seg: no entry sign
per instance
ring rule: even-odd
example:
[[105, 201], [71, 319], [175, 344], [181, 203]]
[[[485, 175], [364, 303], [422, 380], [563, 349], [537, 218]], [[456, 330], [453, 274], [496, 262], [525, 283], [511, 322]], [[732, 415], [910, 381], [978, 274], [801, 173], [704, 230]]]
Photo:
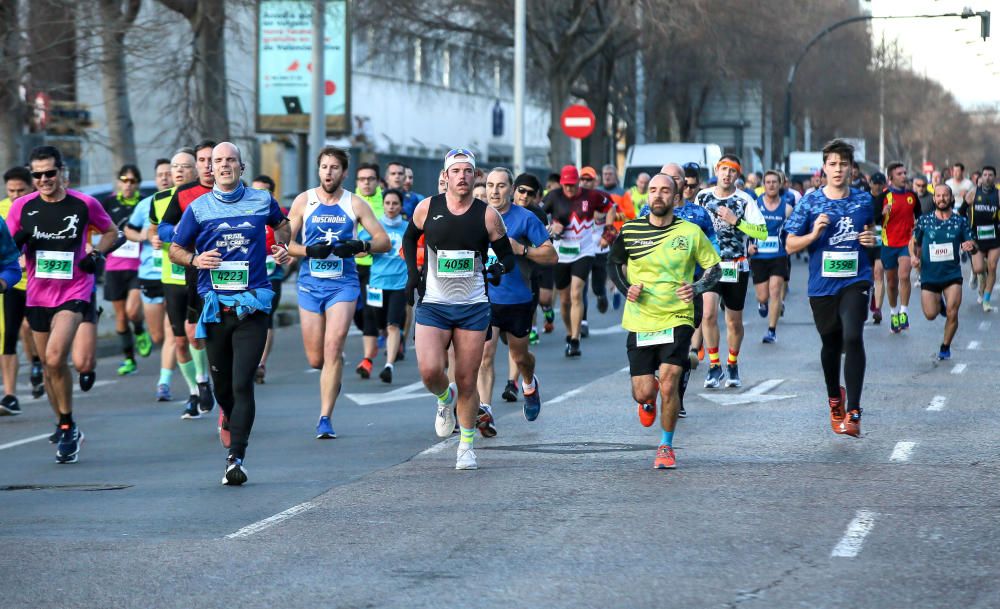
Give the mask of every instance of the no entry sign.
[[591, 110], [585, 106], [581, 105], [571, 105], [562, 113], [560, 121], [562, 130], [566, 136], [571, 138], [582, 139], [587, 137], [593, 133], [596, 121], [595, 116]]

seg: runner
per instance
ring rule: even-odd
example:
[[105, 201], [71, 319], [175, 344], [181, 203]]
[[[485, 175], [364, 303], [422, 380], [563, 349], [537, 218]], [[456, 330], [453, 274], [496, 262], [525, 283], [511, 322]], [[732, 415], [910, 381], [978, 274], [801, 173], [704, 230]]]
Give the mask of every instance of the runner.
[[[364, 326], [364, 307], [367, 300], [367, 291], [373, 259], [371, 255], [364, 255], [356, 259], [357, 274], [360, 286], [360, 294], [354, 317], [355, 325], [363, 331], [363, 356], [355, 370], [363, 379], [370, 378], [374, 360], [378, 351], [378, 332]], [[374, 221], [383, 216], [382, 189], [379, 183], [379, 165], [372, 163], [361, 163], [355, 171], [357, 190], [356, 196], [368, 203], [373, 213]], [[364, 225], [358, 229], [357, 239], [370, 241], [371, 235], [364, 231]]]
[[[445, 193], [420, 201], [404, 236], [404, 251], [408, 271], [407, 296], [412, 299], [415, 290], [419, 291], [420, 299], [415, 311], [415, 345], [421, 377], [426, 388], [437, 397], [436, 433], [440, 437], [448, 437], [453, 433], [457, 417], [461, 435], [456, 458], [456, 470], [478, 469], [473, 446], [479, 403], [477, 379], [490, 319], [490, 307], [485, 284], [487, 278], [495, 287], [503, 274], [514, 268], [514, 256], [501, 215], [482, 201], [471, 198], [475, 170], [475, 157], [468, 149], [453, 149], [447, 153], [443, 164], [448, 187]], [[455, 351], [454, 384], [450, 384], [445, 369], [449, 344]], [[423, 274], [417, 268], [417, 242], [421, 234], [425, 236], [425, 262]], [[498, 259], [488, 266], [488, 251], [491, 246]]]
[[[626, 222], [618, 239], [613, 243], [609, 257], [609, 274], [619, 291], [627, 296], [621, 326], [629, 332], [626, 340], [633, 397], [638, 403], [640, 424], [649, 428], [655, 421], [657, 392], [661, 400], [661, 438], [653, 465], [657, 469], [672, 469], [677, 466], [672, 445], [680, 404], [678, 388], [688, 357], [691, 336], [694, 330], [694, 299], [708, 289], [721, 275], [719, 256], [697, 225], [677, 219], [673, 213], [674, 202], [680, 193], [680, 184], [671, 177], [661, 173], [652, 177], [649, 186], [650, 215]], [[694, 282], [695, 264], [707, 269], [700, 280]]]
[[908, 307], [911, 292], [909, 247], [915, 222], [920, 215], [920, 207], [917, 195], [906, 188], [906, 170], [902, 163], [894, 162], [887, 167], [889, 185], [882, 211], [883, 243], [880, 254], [887, 284], [887, 293], [891, 312], [890, 333], [897, 334], [909, 328]]
[[749, 246], [751, 270], [757, 298], [759, 316], [768, 319], [768, 329], [761, 341], [766, 344], [773, 344], [776, 340], [776, 329], [783, 306], [783, 290], [789, 278], [790, 260], [785, 248], [783, 226], [793, 208], [779, 192], [782, 181], [781, 175], [774, 170], [764, 173], [764, 192], [757, 200], [757, 204], [766, 222], [768, 236], [766, 240], [759, 241]]
[[543, 201], [543, 208], [551, 219], [548, 230], [556, 245], [559, 259], [554, 272], [555, 287], [559, 292], [562, 319], [567, 332], [565, 353], [566, 357], [578, 357], [582, 353], [580, 349], [581, 323], [584, 315], [585, 283], [594, 262], [595, 246], [594, 238], [595, 222], [599, 219], [603, 220], [611, 208], [611, 202], [599, 192], [579, 187], [580, 177], [576, 167], [567, 165], [562, 168], [560, 176], [561, 187], [548, 193]]
[[738, 356], [744, 335], [743, 312], [750, 275], [746, 249], [748, 237], [763, 241], [768, 237], [766, 223], [754, 199], [735, 186], [736, 179], [742, 171], [739, 157], [725, 153], [716, 166], [717, 184], [699, 192], [695, 200], [697, 204], [711, 212], [720, 250], [722, 275], [717, 283], [705, 294], [702, 333], [710, 364], [704, 387], [718, 388], [723, 378], [719, 355], [720, 335], [717, 319], [720, 299], [725, 307], [726, 334], [728, 349], [726, 387], [742, 387], [738, 364]]
[[1000, 239], [998, 239], [998, 228], [1000, 228], [1000, 199], [995, 185], [996, 171], [992, 166], [986, 166], [982, 169], [979, 186], [966, 194], [965, 203], [961, 208], [961, 214], [968, 219], [978, 249], [972, 256], [973, 270], [977, 277], [978, 291], [977, 302], [981, 303], [985, 312], [992, 311], [991, 300], [992, 290], [996, 281], [997, 267], [1000, 260]]
[[[808, 248], [809, 256], [808, 293], [815, 323], [822, 342], [820, 357], [829, 401], [831, 427], [835, 433], [860, 437], [861, 399], [866, 363], [863, 332], [872, 279], [872, 268], [862, 248], [873, 246], [875, 239], [871, 227], [875, 224], [871, 196], [867, 193], [851, 189], [848, 184], [854, 148], [842, 140], [833, 140], [823, 147], [823, 169], [827, 177], [827, 185], [802, 198], [785, 224], [787, 252], [792, 253]], [[840, 384], [841, 355], [846, 388]]]
[[[548, 220], [540, 204], [542, 197], [541, 185], [537, 177], [527, 173], [523, 173], [515, 178], [513, 198], [515, 204], [528, 209], [534, 213], [547, 224]], [[539, 304], [543, 317], [543, 332], [547, 334], [554, 330], [554, 321], [555, 313], [552, 306], [554, 293], [554, 265], [536, 265], [536, 279], [538, 286], [538, 296]], [[535, 332], [534, 344], [538, 342], [537, 332]], [[510, 383], [513, 385], [516, 397], [516, 384]]]
[[[14, 288], [21, 280], [20, 252], [8, 230], [5, 222], [0, 222], [0, 299], [5, 301], [8, 296], [18, 291]], [[21, 410], [14, 391], [14, 381], [16, 377], [17, 362], [16, 357], [16, 339], [20, 325], [20, 321], [11, 329], [14, 345], [14, 378], [8, 386], [7, 373], [7, 360], [4, 360], [4, 371], [5, 394], [0, 403], [0, 416], [21, 414]], [[0, 318], [0, 338], [5, 348], [5, 357], [8, 338], [6, 334], [6, 305], [4, 313]]]
[[[139, 241], [128, 241], [107, 256], [104, 277], [104, 299], [112, 303], [115, 315], [115, 325], [124, 357], [123, 364], [116, 370], [119, 376], [134, 374], [137, 369], [135, 358], [136, 349], [141, 357], [148, 357], [152, 349], [152, 341], [144, 326], [139, 286], [140, 246]], [[140, 171], [135, 165], [125, 164], [118, 172], [118, 192], [103, 200], [103, 206], [119, 230], [123, 230], [139, 201], [139, 185], [142, 180]]]
[[[29, 156], [29, 164], [36, 192], [14, 200], [7, 218], [7, 225], [19, 247], [25, 252], [28, 277], [26, 312], [38, 353], [44, 354], [46, 393], [58, 418], [56, 462], [61, 464], [78, 462], [83, 435], [73, 418], [72, 397], [72, 378], [66, 361], [78, 327], [93, 305], [94, 275], [101, 255], [112, 248], [118, 234], [113, 223], [99, 202], [84, 194], [67, 190], [64, 185], [62, 155], [56, 147], [42, 146], [34, 149]], [[86, 253], [86, 238], [91, 227], [102, 234], [94, 252]]]
[[[268, 317], [268, 329], [264, 352], [255, 374], [255, 383], [264, 384], [266, 380], [266, 363], [272, 349], [275, 334], [274, 325], [275, 317], [281, 300], [282, 290], [282, 285], [288, 274], [288, 264], [277, 264], [273, 256], [268, 255], [266, 262], [269, 282], [274, 293], [271, 310]], [[251, 187], [260, 190], [264, 190], [274, 196], [276, 185], [273, 179], [266, 175], [259, 175], [251, 181]], [[272, 245], [276, 245], [274, 231], [269, 225], [266, 229], [266, 247], [269, 252]], [[282, 206], [282, 214], [287, 214], [287, 210]]]
[[976, 190], [976, 185], [969, 179], [965, 175], [965, 167], [963, 163], [959, 162], [955, 162], [952, 166], [950, 172], [950, 178], [943, 183], [950, 187], [956, 205], [960, 206], [965, 200], [968, 193]]
[[876, 172], [871, 176], [871, 180], [868, 186], [868, 190], [872, 197], [875, 222], [872, 228], [875, 238], [875, 244], [871, 247], [865, 249], [873, 270], [874, 288], [871, 295], [869, 308], [872, 314], [872, 325], [879, 325], [882, 320], [882, 308], [885, 292], [885, 281], [884, 270], [881, 258], [881, 254], [883, 242], [882, 233], [882, 211], [886, 196], [887, 190], [886, 186], [887, 182], [885, 175], [880, 172]]
[[[138, 278], [144, 315], [152, 342], [161, 346], [160, 365], [160, 373], [155, 389], [156, 400], [162, 402], [172, 401], [170, 388], [176, 356], [174, 336], [170, 325], [166, 320], [162, 274], [163, 262], [160, 249], [152, 246], [150, 240], [155, 231], [150, 231], [149, 215], [155, 194], [141, 200], [135, 207], [125, 229], [126, 238], [141, 245]], [[155, 176], [158, 192], [168, 190], [172, 182], [171, 162], [167, 159], [159, 159], [155, 165]]]
[[374, 254], [365, 307], [365, 328], [376, 333], [386, 332], [386, 362], [378, 377], [385, 383], [392, 383], [394, 364], [400, 352], [403, 329], [405, 325], [407, 304], [405, 290], [407, 278], [406, 264], [402, 254], [402, 244], [406, 226], [402, 216], [403, 202], [405, 196], [400, 189], [388, 189], [383, 194], [383, 214], [379, 221], [390, 242], [388, 252]]
[[976, 248], [967, 220], [953, 212], [954, 203], [950, 186], [940, 183], [934, 191], [935, 211], [931, 214], [924, 214], [918, 219], [910, 247], [914, 267], [921, 273], [921, 297], [922, 309], [927, 319], [932, 321], [940, 315], [946, 316], [944, 335], [937, 357], [941, 361], [951, 359], [950, 346], [958, 328], [958, 316], [961, 304], [963, 279], [959, 251], [975, 252]]
[[[513, 176], [506, 168], [496, 167], [487, 174], [487, 202], [502, 218], [510, 245], [516, 257], [518, 268], [503, 275], [499, 284], [487, 289], [491, 310], [491, 331], [483, 352], [478, 378], [478, 390], [480, 398], [480, 412], [477, 420], [480, 431], [484, 437], [496, 436], [491, 407], [495, 375], [494, 362], [499, 340], [504, 341], [523, 381], [521, 387], [524, 396], [523, 415], [527, 421], [534, 421], [540, 414], [541, 400], [534, 356], [529, 350], [529, 335], [538, 299], [531, 288], [536, 264], [549, 265], [555, 264], [558, 258], [543, 221], [528, 209], [512, 204]], [[496, 254], [490, 248], [487, 268], [496, 261]]]
[[[254, 374], [263, 352], [273, 293], [266, 275], [266, 258], [270, 252], [278, 264], [287, 262], [288, 222], [270, 193], [245, 187], [240, 179], [244, 166], [239, 149], [227, 141], [213, 147], [210, 158], [214, 178], [212, 191], [190, 201], [177, 225], [170, 251], [171, 262], [197, 270], [197, 291], [204, 303], [198, 322], [196, 337], [205, 341], [220, 410], [219, 423], [220, 441], [228, 453], [222, 485], [243, 485], [248, 479], [243, 463], [255, 414]], [[274, 228], [278, 242], [268, 252], [265, 248], [265, 225]]]
[[175, 182], [179, 174], [195, 169], [195, 179], [176, 187], [164, 204], [158, 196], [151, 207], [150, 223], [157, 225], [157, 234], [164, 250], [163, 279], [167, 312], [176, 340], [178, 366], [187, 381], [193, 363], [197, 394], [188, 399], [181, 419], [196, 419], [212, 410], [215, 401], [209, 380], [208, 361], [203, 341], [195, 337], [196, 324], [202, 308], [198, 290], [198, 271], [192, 267], [170, 262], [169, 253], [175, 227], [191, 202], [203, 195], [211, 192], [214, 185], [211, 157], [216, 142], [206, 139], [195, 147], [193, 168], [187, 168], [189, 161], [182, 156], [176, 155], [172, 160]]
[[[338, 148], [329, 146], [322, 149], [317, 159], [320, 186], [301, 193], [294, 199], [289, 216], [291, 232], [294, 238], [289, 251], [294, 256], [303, 258], [298, 277], [298, 301], [304, 349], [311, 368], [320, 370], [320, 417], [316, 427], [316, 439], [331, 439], [337, 437], [330, 420], [340, 391], [343, 365], [343, 348], [361, 290], [356, 254], [370, 252], [385, 253], [391, 244], [384, 230], [378, 222], [370, 205], [362, 198], [342, 188], [344, 176], [349, 166], [348, 153]], [[370, 241], [358, 240], [358, 234], [363, 226], [372, 236]], [[380, 206], [383, 197], [379, 191]]]

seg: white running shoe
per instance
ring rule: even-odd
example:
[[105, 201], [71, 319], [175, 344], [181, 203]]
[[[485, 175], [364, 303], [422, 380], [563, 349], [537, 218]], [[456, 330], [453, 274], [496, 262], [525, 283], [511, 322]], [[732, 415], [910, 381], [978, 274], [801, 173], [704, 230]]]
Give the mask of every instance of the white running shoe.
[[469, 447], [465, 449], [461, 442], [457, 452], [457, 456], [455, 468], [457, 470], [474, 470], [478, 469], [477, 459], [473, 449]]
[[449, 398], [444, 402], [438, 400], [437, 405], [437, 412], [435, 420], [435, 430], [438, 437], [445, 438], [451, 436], [456, 426], [456, 420], [454, 407], [457, 394], [457, 387], [454, 383], [449, 385]]

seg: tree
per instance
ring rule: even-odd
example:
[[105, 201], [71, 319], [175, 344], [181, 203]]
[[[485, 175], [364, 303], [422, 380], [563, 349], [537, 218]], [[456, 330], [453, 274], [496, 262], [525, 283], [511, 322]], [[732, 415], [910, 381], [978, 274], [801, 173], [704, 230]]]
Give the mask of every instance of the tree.
[[0, 0], [0, 172], [12, 166], [23, 162], [19, 150], [24, 122], [24, 105], [20, 96], [21, 84], [20, 61], [20, 44], [18, 20], [18, 0]]
[[134, 126], [129, 101], [127, 73], [125, 59], [126, 55], [125, 36], [130, 27], [134, 24], [140, 10], [141, 0], [123, 0], [110, 0], [99, 0], [101, 52], [100, 65], [113, 164], [116, 168], [126, 163], [135, 163], [137, 158], [134, 134]]

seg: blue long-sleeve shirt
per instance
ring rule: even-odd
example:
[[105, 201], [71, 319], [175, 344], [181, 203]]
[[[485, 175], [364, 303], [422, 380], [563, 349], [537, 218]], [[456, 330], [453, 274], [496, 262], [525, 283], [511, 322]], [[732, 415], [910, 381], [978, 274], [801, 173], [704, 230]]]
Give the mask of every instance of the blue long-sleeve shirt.
[[0, 221], [0, 277], [5, 283], [8, 289], [10, 289], [21, 280], [22, 274], [19, 262], [20, 253], [8, 229], [5, 221]]

